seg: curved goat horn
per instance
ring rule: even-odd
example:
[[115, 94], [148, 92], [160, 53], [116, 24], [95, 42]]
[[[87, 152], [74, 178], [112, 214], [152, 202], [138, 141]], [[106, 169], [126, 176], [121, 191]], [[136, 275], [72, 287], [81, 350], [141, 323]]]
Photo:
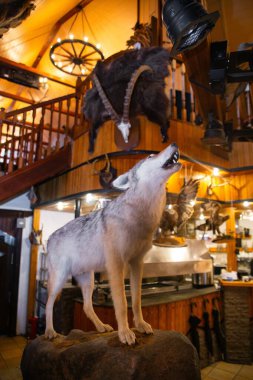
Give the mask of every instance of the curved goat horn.
[[93, 79], [96, 87], [98, 91], [99, 95], [106, 110], [114, 121], [117, 123], [121, 122], [120, 121], [120, 117], [119, 116], [114, 109], [111, 104], [103, 89], [101, 84], [96, 74], [93, 74]]
[[135, 84], [141, 74], [145, 71], [153, 71], [151, 67], [147, 65], [141, 65], [132, 75], [132, 76], [128, 84], [126, 92], [124, 99], [124, 103], [123, 110], [122, 120], [124, 123], [128, 123], [129, 121], [129, 111], [131, 100], [131, 99]]

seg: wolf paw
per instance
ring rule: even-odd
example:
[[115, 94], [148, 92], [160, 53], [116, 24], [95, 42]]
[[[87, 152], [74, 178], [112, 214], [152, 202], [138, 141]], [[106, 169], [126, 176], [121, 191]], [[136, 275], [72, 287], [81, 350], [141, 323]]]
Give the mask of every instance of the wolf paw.
[[126, 344], [131, 345], [135, 344], [136, 338], [134, 333], [131, 329], [127, 328], [126, 329], [120, 330], [118, 331], [119, 339], [122, 343]]
[[45, 333], [45, 337], [50, 340], [51, 340], [57, 337], [58, 334], [56, 333], [54, 329], [46, 329]]
[[136, 328], [139, 332], [149, 334], [153, 334], [153, 330], [150, 324], [149, 324], [143, 320], [143, 321], [138, 323], [137, 325], [136, 323]]
[[110, 325], [106, 324], [100, 324], [102, 325], [97, 327], [97, 331], [102, 332], [109, 332], [113, 331], [113, 329]]

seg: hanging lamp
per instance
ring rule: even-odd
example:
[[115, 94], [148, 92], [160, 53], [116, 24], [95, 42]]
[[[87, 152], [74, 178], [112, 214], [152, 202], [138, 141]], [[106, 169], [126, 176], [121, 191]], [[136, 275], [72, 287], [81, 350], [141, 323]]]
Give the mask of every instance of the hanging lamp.
[[[70, 28], [68, 38], [62, 39], [58, 38], [56, 43], [51, 47], [50, 52], [50, 59], [54, 66], [65, 73], [75, 76], [81, 77], [85, 77], [89, 75], [92, 71], [99, 60], [103, 60], [104, 58], [102, 51], [100, 49], [100, 44], [95, 45], [89, 42], [88, 41], [88, 37], [79, 38], [75, 38], [71, 32], [80, 12], [82, 19], [82, 26], [84, 26], [84, 17], [90, 29], [91, 28], [86, 17], [84, 13], [83, 7], [80, 6], [80, 10], [77, 12]], [[84, 35], [84, 29], [83, 31], [83, 37]]]

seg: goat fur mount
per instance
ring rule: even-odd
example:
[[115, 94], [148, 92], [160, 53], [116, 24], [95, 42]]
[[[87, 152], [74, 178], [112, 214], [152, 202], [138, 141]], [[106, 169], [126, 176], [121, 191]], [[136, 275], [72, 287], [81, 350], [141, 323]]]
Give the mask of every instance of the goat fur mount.
[[170, 106], [168, 97], [165, 93], [165, 79], [169, 74], [168, 66], [170, 61], [170, 55], [169, 51], [161, 47], [150, 47], [137, 50], [128, 50], [118, 53], [115, 58], [111, 57], [103, 62], [99, 60], [93, 72], [93, 87], [87, 91], [84, 101], [84, 115], [87, 120], [91, 122], [89, 133], [89, 152], [93, 152], [95, 141], [99, 127], [106, 121], [112, 119], [120, 130], [126, 143], [130, 132], [130, 119], [139, 115], [145, 115], [150, 121], [159, 124], [163, 142], [168, 141], [167, 131], [169, 127]]

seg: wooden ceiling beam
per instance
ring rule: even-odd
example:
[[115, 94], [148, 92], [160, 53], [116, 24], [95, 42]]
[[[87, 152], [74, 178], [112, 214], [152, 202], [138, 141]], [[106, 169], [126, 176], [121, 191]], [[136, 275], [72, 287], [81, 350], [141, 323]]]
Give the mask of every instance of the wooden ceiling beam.
[[42, 77], [45, 77], [54, 82], [73, 88], [76, 86], [54, 75], [49, 74], [42, 71], [36, 68], [31, 67], [23, 64], [22, 63], [18, 63], [3, 57], [0, 57], [0, 65], [3, 64], [14, 67], [15, 68], [26, 71], [31, 73], [36, 74]]
[[73, 8], [69, 11], [56, 22], [52, 28], [47, 39], [37, 56], [32, 65], [33, 68], [36, 68], [39, 64], [45, 53], [48, 49], [56, 35], [62, 25], [63, 24], [67, 21], [74, 15], [79, 12], [81, 11], [79, 10], [87, 6], [93, 0], [82, 0]]
[[8, 92], [2, 91], [0, 91], [0, 96], [5, 97], [3, 98], [13, 99], [13, 100], [22, 102], [27, 104], [31, 104], [31, 105], [35, 103], [35, 101], [31, 99], [25, 98], [18, 95], [12, 94]]

